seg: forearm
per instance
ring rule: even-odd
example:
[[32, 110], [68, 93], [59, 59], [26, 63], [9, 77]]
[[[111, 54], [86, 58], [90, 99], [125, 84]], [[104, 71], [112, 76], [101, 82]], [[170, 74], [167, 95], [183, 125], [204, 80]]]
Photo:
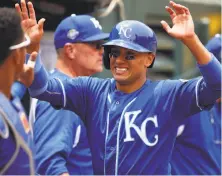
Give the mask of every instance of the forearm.
[[[12, 86], [11, 91], [12, 96], [19, 97], [17, 98], [22, 99], [25, 93], [27, 88], [26, 89], [27, 84], [26, 86], [24, 82], [21, 82], [21, 80], [17, 80], [19, 81], [15, 81]], [[26, 64], [27, 64], [30, 57], [30, 54], [26, 54], [25, 63]], [[41, 61], [38, 61], [38, 66], [39, 65], [41, 65], [41, 63], [39, 63]], [[39, 69], [38, 67], [37, 69]]]
[[[209, 109], [206, 107], [211, 107], [216, 101], [217, 99], [221, 97], [221, 66], [217, 59], [216, 58], [212, 58], [212, 59], [208, 64], [204, 65], [199, 65], [200, 71], [201, 72], [203, 76], [203, 80], [200, 80], [199, 85], [198, 83], [196, 87], [197, 93], [196, 91], [197, 101], [197, 105], [202, 109]], [[211, 103], [211, 106], [207, 106], [210, 105]]]
[[[208, 64], [202, 65], [198, 65], [199, 68], [201, 73], [202, 73], [203, 77], [195, 78], [188, 81], [187, 82], [177, 83], [175, 84], [178, 84], [175, 99], [173, 97], [174, 92], [173, 91], [171, 96], [170, 90], [165, 92], [167, 92], [167, 96], [170, 96], [170, 102], [173, 102], [175, 106], [174, 107], [173, 105], [171, 110], [175, 113], [176, 117], [180, 116], [181, 118], [177, 118], [179, 123], [180, 125], [180, 120], [184, 120], [183, 119], [183, 117], [187, 117], [196, 113], [200, 111], [200, 109], [209, 109], [221, 95], [221, 66], [217, 59], [213, 57], [213, 54], [211, 60]], [[164, 88], [166, 91], [169, 84], [169, 83], [165, 82]], [[186, 104], [186, 106], [183, 105]]]
[[40, 47], [40, 43], [33, 43], [35, 44], [30, 44], [27, 48], [27, 53], [30, 54], [33, 52], [37, 52], [38, 54]]
[[201, 42], [198, 37], [199, 36], [195, 35], [194, 36], [183, 40], [182, 42], [188, 47], [194, 56], [198, 64], [203, 65], [209, 63], [211, 59], [211, 54], [205, 47]]
[[63, 91], [61, 87], [59, 82], [55, 79], [49, 79], [49, 78], [48, 74], [43, 65], [41, 62], [41, 59], [39, 54], [36, 61], [35, 68], [34, 78], [33, 82], [29, 88], [29, 92], [31, 97], [46, 101], [51, 103], [52, 105], [57, 106], [63, 106], [63, 101], [64, 96], [63, 95]]
[[203, 75], [204, 80], [208, 87], [212, 89], [212, 90], [221, 91], [221, 65], [217, 59], [212, 55], [210, 60], [207, 64], [203, 65], [201, 65], [199, 64], [198, 66], [202, 75]]

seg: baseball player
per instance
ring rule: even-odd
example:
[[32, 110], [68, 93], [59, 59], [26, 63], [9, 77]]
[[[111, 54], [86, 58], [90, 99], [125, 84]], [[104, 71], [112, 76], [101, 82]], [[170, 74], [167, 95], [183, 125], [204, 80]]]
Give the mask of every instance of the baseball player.
[[[123, 21], [114, 26], [110, 34], [109, 41], [104, 44], [104, 64], [106, 68], [110, 68], [113, 75], [113, 79], [103, 79], [87, 77], [80, 77], [72, 79], [49, 79], [47, 73], [40, 62], [36, 62], [35, 73], [35, 78], [32, 84], [29, 88], [30, 95], [39, 99], [50, 102], [55, 108], [64, 108], [76, 112], [82, 119], [85, 123], [88, 131], [89, 144], [91, 148], [94, 174], [116, 174], [114, 175], [131, 174], [141, 175], [143, 174], [158, 175], [171, 173], [170, 161], [174, 142], [176, 137], [177, 127], [185, 118], [200, 111], [203, 108], [211, 107], [214, 103], [216, 99], [220, 97], [221, 87], [221, 67], [218, 61], [213, 54], [209, 53], [199, 40], [194, 31], [193, 21], [189, 10], [183, 6], [170, 1], [170, 7], [165, 7], [169, 13], [173, 23], [172, 29], [165, 21], [161, 22], [164, 28], [168, 34], [180, 40], [188, 47], [195, 57], [203, 78], [186, 81], [175, 80], [155, 81], [147, 80], [146, 76], [147, 68], [152, 67], [155, 57], [157, 46], [157, 42], [155, 34], [152, 29], [140, 22], [131, 20], [127, 21]], [[28, 75], [24, 75], [28, 80]], [[40, 59], [38, 55], [37, 60]]]
[[[51, 107], [49, 103], [38, 101], [37, 106], [31, 106], [34, 110], [36, 107], [36, 112], [31, 112], [30, 117], [30, 122], [35, 120], [34, 127], [34, 137], [36, 152], [35, 160], [37, 165], [37, 173], [51, 175], [64, 175], [73, 174], [71, 175], [93, 174], [92, 165], [91, 153], [89, 148], [86, 130], [82, 122], [77, 115], [70, 111], [61, 110], [57, 111]], [[108, 34], [102, 32], [100, 25], [96, 19], [87, 15], [82, 15], [78, 16], [72, 15], [62, 21], [57, 28], [55, 34], [55, 38], [54, 40], [58, 55], [57, 69], [54, 69], [50, 77], [56, 77], [73, 77], [81, 75], [90, 75], [96, 72], [102, 71], [102, 49], [101, 44], [102, 40], [108, 38]], [[28, 24], [32, 18], [28, 16], [28, 10], [25, 1], [21, 1], [21, 9], [17, 3], [16, 6], [17, 11], [22, 14], [22, 23], [25, 30], [26, 28], [25, 23], [28, 27]], [[13, 86], [12, 93], [21, 98], [24, 93], [24, 87], [17, 81]], [[34, 17], [34, 9], [32, 4], [30, 1], [28, 4], [29, 11], [32, 11]], [[31, 39], [33, 35], [32, 30], [29, 34]], [[88, 65], [83, 65], [84, 61], [88, 63]], [[65, 121], [61, 118], [59, 116], [65, 117]], [[31, 27], [33, 28], [38, 24], [35, 24]], [[37, 104], [35, 100], [33, 104]], [[85, 54], [84, 56], [81, 52]]]
[[[28, 36], [24, 34], [21, 25], [21, 20], [19, 16], [14, 9], [6, 8], [0, 8], [0, 40], [2, 44], [0, 50], [1, 50], [0, 55], [0, 175], [29, 175], [34, 174], [34, 163], [32, 149], [33, 151], [33, 143], [27, 119], [23, 108], [20, 101], [17, 97], [12, 96], [10, 90], [13, 83], [19, 76], [23, 71], [24, 68], [31, 76], [32, 70], [28, 65], [24, 66], [26, 48], [30, 44], [30, 40]], [[31, 55], [31, 59], [35, 59], [37, 53], [33, 52]]]
[[[188, 118], [180, 125], [178, 129], [178, 133], [172, 155], [172, 162], [171, 160], [172, 168], [172, 174], [175, 175], [221, 175], [221, 99], [218, 99], [213, 108], [208, 111], [206, 110], [196, 114]], [[218, 34], [214, 37], [207, 43], [206, 48], [216, 56], [219, 61], [221, 61], [221, 36], [222, 35]]]
[[[42, 101], [38, 101], [35, 111], [35, 119], [33, 131], [34, 131], [34, 138], [36, 150], [36, 158], [37, 173], [45, 175], [63, 175], [67, 174], [74, 175], [93, 175], [92, 159], [85, 127], [81, 119], [73, 112], [66, 110], [55, 110], [49, 103]], [[102, 57], [103, 51], [102, 44], [102, 40], [107, 39], [109, 34], [103, 33], [102, 28], [97, 20], [91, 16], [85, 15], [72, 15], [62, 20], [56, 29], [54, 36], [54, 43], [58, 54], [58, 58], [55, 69], [51, 71], [50, 77], [57, 79], [57, 78], [64, 79], [68, 77], [89, 76], [95, 73], [102, 71], [103, 67]]]

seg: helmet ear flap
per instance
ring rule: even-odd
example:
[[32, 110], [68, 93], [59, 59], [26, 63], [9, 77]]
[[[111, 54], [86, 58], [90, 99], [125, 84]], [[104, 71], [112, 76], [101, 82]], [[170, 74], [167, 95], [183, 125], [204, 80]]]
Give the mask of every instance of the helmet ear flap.
[[110, 61], [109, 54], [111, 50], [111, 47], [107, 46], [105, 46], [104, 49], [103, 58], [103, 62], [106, 69], [110, 69]]

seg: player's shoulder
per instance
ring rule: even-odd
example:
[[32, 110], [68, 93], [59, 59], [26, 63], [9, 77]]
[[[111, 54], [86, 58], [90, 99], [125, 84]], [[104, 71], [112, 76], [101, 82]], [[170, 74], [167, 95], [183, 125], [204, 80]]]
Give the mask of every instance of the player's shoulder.
[[9, 132], [9, 128], [7, 122], [8, 116], [7, 118], [8, 114], [7, 111], [10, 111], [11, 107], [9, 101], [4, 95], [5, 94], [0, 93], [0, 137], [3, 138], [8, 138]]
[[71, 77], [67, 75], [56, 69], [54, 69], [49, 72], [50, 74], [49, 73], [50, 78], [58, 78], [56, 77], [66, 79], [67, 78], [71, 78]]
[[[93, 77], [92, 76], [88, 77], [88, 78], [89, 81], [97, 83], [103, 83], [112, 82], [110, 81], [115, 79], [111, 78], [105, 78]], [[83, 79], [87, 79], [87, 78], [83, 77], [81, 78]]]
[[1, 108], [0, 109], [0, 138], [2, 138], [7, 139], [9, 135], [9, 127], [6, 120], [7, 116], [5, 112], [4, 114], [4, 110], [3, 112]]
[[162, 80], [147, 80], [145, 84], [146, 86], [147, 84], [146, 88], [149, 89], [155, 89], [156, 90], [160, 88], [160, 86], [161, 88], [164, 81]]
[[146, 92], [150, 92], [148, 93], [153, 92], [155, 95], [155, 97], [158, 97], [161, 93], [164, 81], [162, 80], [152, 80], [148, 79], [145, 83], [145, 86], [142, 87], [146, 88], [143, 90]]
[[56, 69], [54, 69], [50, 71], [50, 78], [53, 78], [65, 80], [69, 80], [71, 82], [73, 81], [79, 85], [84, 86], [84, 85], [88, 86], [92, 85], [93, 87], [94, 85], [101, 86], [99, 85], [104, 84], [110, 81], [112, 79], [108, 78], [105, 79], [92, 76], [81, 76], [75, 77], [73, 78], [63, 73]]
[[155, 90], [153, 90], [157, 93], [155, 94], [161, 94], [159, 95], [165, 94], [169, 94], [171, 90], [172, 91], [173, 91], [180, 88], [182, 86], [188, 83], [189, 81], [189, 83], [193, 82], [197, 82], [198, 79], [196, 78], [194, 79], [174, 79], [176, 80], [170, 79], [162, 80], [153, 82], [154, 85], [155, 83]]
[[107, 78], [103, 79], [105, 78], [92, 77], [88, 77], [86, 78], [82, 77], [82, 79], [88, 79], [84, 81], [88, 82], [87, 83], [87, 89], [90, 88], [92, 88], [94, 90], [98, 90], [107, 88], [114, 84], [115, 84], [115, 80], [112, 78]]
[[178, 86], [188, 83], [192, 82], [196, 82], [201, 79], [202, 79], [201, 75], [200, 77], [196, 77], [191, 79], [181, 79], [183, 78], [177, 79], [171, 79], [163, 80], [163, 86], [170, 87]]
[[0, 110], [1, 110], [7, 114], [12, 114], [14, 111], [14, 109], [10, 101], [9, 100], [5, 95], [0, 92]]

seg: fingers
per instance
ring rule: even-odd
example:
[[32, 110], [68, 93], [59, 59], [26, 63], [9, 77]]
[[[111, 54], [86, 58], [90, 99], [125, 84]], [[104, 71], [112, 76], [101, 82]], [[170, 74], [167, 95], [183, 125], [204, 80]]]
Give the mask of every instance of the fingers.
[[35, 20], [36, 20], [36, 17], [34, 8], [32, 3], [30, 2], [28, 2], [28, 7], [29, 11], [30, 19]]
[[25, 20], [29, 18], [28, 14], [28, 10], [27, 9], [25, 0], [21, 0], [21, 7], [22, 13], [21, 11], [22, 17], [22, 19]]
[[34, 61], [35, 61], [38, 53], [34, 51], [34, 52], [31, 53], [29, 60]]
[[185, 12], [183, 9], [178, 6], [179, 4], [174, 3], [176, 2], [170, 1], [170, 6], [173, 7], [173, 8], [177, 15], [178, 14], [184, 14]]
[[[22, 20], [26, 20], [29, 19], [29, 17], [30, 15], [30, 20], [31, 19], [36, 21], [36, 16], [34, 8], [32, 2], [28, 2], [26, 7], [26, 2], [25, 0], [21, 0], [21, 9], [18, 3], [15, 4], [16, 11], [19, 13], [22, 19]], [[28, 5], [28, 10], [27, 8]]]
[[37, 52], [32, 52], [26, 65], [25, 63], [23, 66], [23, 70], [19, 77], [19, 81], [23, 83], [26, 87], [30, 87], [31, 83], [32, 84], [34, 77], [34, 69], [35, 65], [36, 61], [35, 63], [37, 56]]
[[170, 4], [174, 9], [177, 15], [178, 14], [183, 14], [190, 15], [189, 9], [186, 7], [182, 5], [178, 4], [174, 3], [176, 2], [170, 1]]
[[173, 19], [176, 15], [176, 14], [170, 7], [166, 6], [165, 8], [168, 13], [170, 14], [171, 20], [173, 20]]
[[15, 8], [17, 12], [20, 16], [22, 19], [22, 12], [20, 7], [18, 3], [16, 3], [15, 6]]
[[37, 52], [32, 52], [27, 63], [27, 65], [29, 68], [33, 68], [33, 70], [35, 66], [35, 62], [37, 57]]
[[39, 20], [38, 23], [38, 29], [42, 32], [43, 32], [43, 28], [45, 20], [44, 18], [43, 18]]
[[190, 15], [190, 12], [188, 8], [179, 4], [177, 4], [176, 3], [175, 8], [179, 8], [183, 9], [183, 13], [184, 11], [186, 15]]
[[34, 68], [31, 67], [25, 64], [23, 65], [23, 69], [19, 76], [18, 81], [24, 84], [27, 88], [30, 87], [33, 81], [34, 73]]
[[171, 29], [169, 25], [168, 25], [166, 21], [161, 21], [161, 23], [165, 31], [169, 34], [170, 34]]
[[27, 64], [28, 68], [30, 68], [34, 69], [35, 65], [35, 61], [33, 61], [29, 60]]

